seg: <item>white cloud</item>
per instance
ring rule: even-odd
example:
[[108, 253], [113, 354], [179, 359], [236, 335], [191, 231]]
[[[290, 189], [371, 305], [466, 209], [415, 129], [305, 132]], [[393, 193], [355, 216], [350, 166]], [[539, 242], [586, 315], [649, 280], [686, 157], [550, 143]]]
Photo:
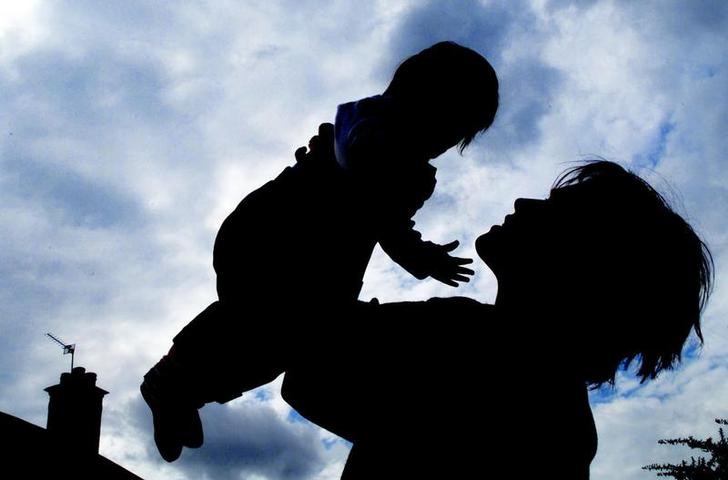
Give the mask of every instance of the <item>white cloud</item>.
[[12, 61], [38, 45], [42, 42], [47, 40], [47, 33], [42, 21], [41, 0], [29, 0], [22, 2], [3, 2], [0, 6], [0, 66], [6, 74], [13, 76], [15, 72], [12, 68]]

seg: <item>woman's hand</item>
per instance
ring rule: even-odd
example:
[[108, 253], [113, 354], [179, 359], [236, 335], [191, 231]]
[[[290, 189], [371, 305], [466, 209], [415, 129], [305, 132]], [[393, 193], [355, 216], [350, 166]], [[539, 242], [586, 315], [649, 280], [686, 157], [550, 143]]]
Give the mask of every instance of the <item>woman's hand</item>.
[[323, 123], [319, 125], [317, 136], [316, 134], [309, 140], [308, 147], [304, 146], [298, 148], [295, 152], [296, 161], [300, 163], [307, 163], [313, 161], [321, 161], [322, 159], [333, 158], [334, 154], [334, 125], [330, 123]]

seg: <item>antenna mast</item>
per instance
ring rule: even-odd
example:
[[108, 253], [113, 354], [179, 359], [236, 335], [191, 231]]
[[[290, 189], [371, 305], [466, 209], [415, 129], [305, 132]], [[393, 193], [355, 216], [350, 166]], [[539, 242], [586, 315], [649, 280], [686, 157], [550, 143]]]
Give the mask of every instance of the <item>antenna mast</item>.
[[63, 355], [71, 353], [71, 371], [73, 371], [74, 362], [75, 344], [66, 344], [62, 341], [50, 333], [45, 334], [63, 347]]

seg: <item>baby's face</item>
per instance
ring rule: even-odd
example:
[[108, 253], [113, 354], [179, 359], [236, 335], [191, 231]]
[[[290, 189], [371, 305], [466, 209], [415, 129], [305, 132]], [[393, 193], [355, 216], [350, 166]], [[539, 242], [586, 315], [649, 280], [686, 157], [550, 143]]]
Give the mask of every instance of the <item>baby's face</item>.
[[450, 108], [438, 108], [434, 105], [429, 105], [420, 111], [416, 109], [411, 110], [407, 113], [411, 121], [405, 122], [411, 125], [412, 142], [427, 160], [435, 159], [459, 143], [465, 137], [466, 128], [458, 118], [460, 113]]
[[393, 129], [392, 137], [398, 139], [402, 142], [400, 146], [406, 153], [424, 161], [428, 161], [439, 156], [460, 142], [465, 136], [466, 128], [458, 120], [461, 112], [449, 105], [438, 104], [431, 102], [411, 103], [392, 96], [382, 96], [388, 102], [389, 114], [394, 121], [388, 125]]
[[452, 123], [437, 121], [420, 124], [414, 133], [417, 136], [415, 142], [421, 151], [423, 156], [428, 160], [435, 159], [460, 142], [465, 134]]
[[428, 159], [433, 159], [438, 157], [454, 146], [462, 140], [463, 136], [462, 134], [455, 132], [441, 132], [440, 135], [431, 135], [429, 139], [425, 143], [425, 155]]

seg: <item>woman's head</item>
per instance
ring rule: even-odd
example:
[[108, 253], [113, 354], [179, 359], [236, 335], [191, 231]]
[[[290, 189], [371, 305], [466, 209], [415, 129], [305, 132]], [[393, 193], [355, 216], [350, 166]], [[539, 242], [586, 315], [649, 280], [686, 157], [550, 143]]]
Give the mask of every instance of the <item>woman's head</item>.
[[506, 297], [536, 296], [541, 308], [551, 316], [556, 312], [564, 327], [562, 333], [575, 336], [580, 344], [577, 350], [588, 357], [585, 369], [586, 379], [594, 385], [612, 381], [620, 366], [639, 360], [638, 374], [646, 381], [679, 361], [683, 347], [692, 329], [702, 341], [700, 315], [709, 293], [712, 276], [712, 259], [707, 248], [688, 223], [671, 209], [663, 197], [638, 176], [611, 162], [596, 161], [568, 170], [556, 182], [547, 200], [517, 200], [515, 213], [507, 217], [503, 225], [495, 227], [477, 240], [477, 250], [499, 279], [499, 290], [506, 289]]

